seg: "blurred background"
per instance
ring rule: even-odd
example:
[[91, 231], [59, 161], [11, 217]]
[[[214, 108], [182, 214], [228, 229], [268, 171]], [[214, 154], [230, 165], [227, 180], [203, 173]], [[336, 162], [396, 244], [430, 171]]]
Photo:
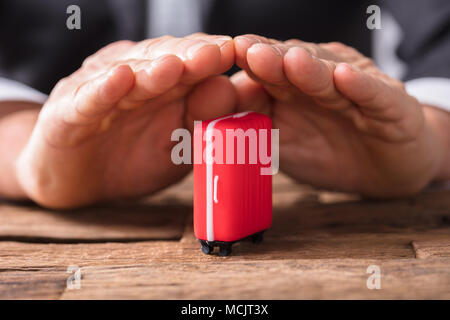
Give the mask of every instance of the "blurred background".
[[[406, 80], [425, 77], [450, 77], [450, 0], [380, 0], [376, 1], [356, 0], [339, 1], [325, 0], [274, 0], [95, 0], [1, 0], [0, 5], [0, 78], [14, 80], [48, 94], [59, 79], [75, 71], [86, 57], [113, 41], [127, 39], [136, 41], [166, 35], [183, 36], [195, 32], [202, 32], [235, 36], [240, 34], [253, 33], [281, 40], [293, 38], [314, 42], [340, 41], [359, 50], [365, 55], [373, 57], [382, 70], [392, 76]], [[370, 15], [366, 8], [374, 4], [381, 8], [381, 29], [369, 30], [366, 23]], [[66, 25], [69, 14], [66, 9], [72, 5], [78, 5], [81, 13], [81, 29], [69, 30]]]
[[[176, 36], [182, 36], [199, 31], [215, 34], [235, 35], [253, 33], [282, 40], [293, 38], [315, 42], [341, 41], [356, 48], [367, 55], [371, 55], [372, 39], [371, 32], [366, 26], [368, 0], [332, 1], [325, 0], [305, 1], [279, 0], [229, 0], [225, 1], [211, 0], [46, 0], [39, 1], [26, 0], [1, 0], [0, 5], [0, 76], [21, 82], [48, 94], [59, 79], [70, 74], [78, 68], [86, 57], [111, 42], [123, 39], [127, 39], [136, 41], [168, 34]], [[65, 26], [69, 15], [65, 10], [71, 5], [79, 5], [81, 12], [81, 30], [70, 30]]]

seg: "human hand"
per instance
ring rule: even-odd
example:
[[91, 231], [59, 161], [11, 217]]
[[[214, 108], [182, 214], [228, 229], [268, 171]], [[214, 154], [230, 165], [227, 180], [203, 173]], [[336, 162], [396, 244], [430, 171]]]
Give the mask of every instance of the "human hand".
[[177, 166], [172, 163], [170, 155], [173, 144], [170, 139], [173, 129], [185, 127], [192, 129], [193, 121], [216, 117], [233, 112], [235, 105], [235, 90], [227, 77], [220, 75], [234, 64], [234, 46], [230, 37], [195, 34], [184, 38], [163, 37], [135, 43], [123, 41], [111, 44], [85, 60], [80, 69], [56, 85], [40, 113], [32, 134], [18, 159], [16, 167], [17, 179], [28, 197], [44, 206], [56, 208], [70, 208], [110, 199], [118, 199], [141, 196], [158, 190], [180, 179], [190, 170], [190, 166]]
[[442, 117], [442, 111], [421, 104], [406, 92], [403, 83], [390, 78], [377, 69], [373, 62], [355, 50], [339, 43], [316, 44], [293, 40], [282, 42], [254, 35], [235, 37], [236, 63], [244, 70], [233, 76], [232, 80], [238, 91], [238, 110], [252, 110], [271, 114], [275, 127], [280, 129], [280, 165], [282, 170], [302, 182], [324, 188], [355, 192], [374, 197], [390, 197], [407, 195], [418, 191], [442, 173], [445, 159], [444, 150], [448, 150], [448, 117]]

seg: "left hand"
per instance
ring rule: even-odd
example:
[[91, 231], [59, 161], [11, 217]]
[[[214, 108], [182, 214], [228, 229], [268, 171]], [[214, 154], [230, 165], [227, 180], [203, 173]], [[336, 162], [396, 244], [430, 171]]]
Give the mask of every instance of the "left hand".
[[378, 70], [372, 61], [355, 50], [340, 43], [315, 44], [294, 40], [282, 42], [253, 35], [235, 37], [236, 63], [244, 70], [233, 76], [232, 80], [238, 91], [238, 110], [251, 110], [272, 114], [275, 128], [280, 128], [280, 168], [301, 182], [324, 188], [355, 192], [374, 197], [387, 197], [408, 195], [417, 192], [438, 175], [443, 165], [444, 156], [442, 151], [448, 124], [444, 124], [437, 109], [424, 106], [406, 92], [403, 83], [389, 77]]
[[139, 197], [153, 193], [179, 180], [192, 169], [189, 165], [175, 165], [171, 159], [171, 150], [175, 143], [170, 140], [173, 130], [186, 127], [193, 130], [193, 121], [216, 117], [233, 112], [235, 107], [235, 90], [228, 77], [219, 75], [232, 66], [234, 61], [234, 50], [232, 37], [195, 34], [184, 38], [164, 37], [137, 42], [123, 41], [110, 44], [86, 59], [80, 69], [58, 82], [38, 116], [28, 122], [16, 121], [14, 125], [22, 131], [34, 125], [31, 135], [19, 152], [15, 166], [17, 184], [21, 187], [24, 196], [46, 207], [64, 209], [88, 205], [96, 202]]

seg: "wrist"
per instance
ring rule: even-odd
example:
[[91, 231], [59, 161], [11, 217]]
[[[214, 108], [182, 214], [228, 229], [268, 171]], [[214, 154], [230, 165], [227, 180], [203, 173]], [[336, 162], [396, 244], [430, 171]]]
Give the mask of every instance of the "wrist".
[[2, 173], [0, 177], [0, 197], [4, 197], [12, 199], [19, 199], [28, 198], [22, 187], [17, 176], [16, 163], [19, 156], [27, 143], [35, 124], [39, 112], [39, 108], [18, 108], [20, 111], [12, 112], [7, 114], [3, 113], [0, 117], [0, 153], [2, 156], [0, 159], [0, 172]]
[[435, 148], [437, 157], [436, 164], [436, 169], [431, 181], [439, 181], [450, 180], [450, 113], [435, 107], [426, 105], [424, 108], [424, 113], [427, 124], [430, 128], [437, 147]]

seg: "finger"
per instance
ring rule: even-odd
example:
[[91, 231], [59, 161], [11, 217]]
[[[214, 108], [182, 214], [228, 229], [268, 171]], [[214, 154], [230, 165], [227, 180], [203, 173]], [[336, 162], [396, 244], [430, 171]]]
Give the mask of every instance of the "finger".
[[[333, 61], [338, 62], [342, 61], [342, 57], [340, 56], [342, 52], [340, 50], [337, 52], [329, 49], [334, 49], [336, 43], [329, 43], [332, 45], [328, 46], [325, 44], [319, 44], [308, 42], [302, 41], [298, 39], [291, 39], [284, 42], [286, 46], [293, 47], [299, 47], [304, 49], [311, 55], [321, 59]], [[338, 48], [341, 48], [340, 44]]]
[[193, 129], [194, 120], [204, 120], [223, 116], [235, 112], [236, 100], [236, 92], [234, 87], [228, 77], [224, 76], [215, 76], [205, 80], [197, 85], [187, 98], [186, 103], [186, 125], [190, 131]]
[[[245, 36], [237, 38], [237, 43], [245, 43], [245, 46], [235, 45], [240, 52], [244, 46], [246, 49], [246, 60], [244, 64], [241, 64], [249, 77], [258, 82], [262, 83], [271, 96], [281, 101], [288, 101], [298, 96], [299, 93], [297, 89], [291, 86], [283, 71], [283, 56], [289, 48], [282, 43], [277, 41], [256, 36], [249, 39]], [[254, 43], [249, 47], [250, 43]]]
[[221, 55], [220, 64], [218, 73], [223, 73], [229, 70], [233, 65], [235, 61], [234, 42], [232, 37], [223, 35], [209, 35], [202, 33], [196, 33], [191, 35], [187, 36], [187, 38], [196, 39], [202, 39], [214, 43], [219, 46]]
[[283, 71], [283, 57], [287, 49], [285, 46], [262, 43], [258, 43], [251, 46], [247, 51], [247, 60], [248, 68], [250, 71], [264, 82], [275, 85], [288, 85], [289, 83]]
[[135, 44], [134, 42], [125, 40], [114, 42], [109, 44], [102, 48], [92, 55], [91, 55], [84, 60], [83, 65], [85, 67], [89, 67], [92, 65], [99, 65], [97, 60], [107, 61], [111, 61], [118, 60], [120, 56], [121, 56], [126, 52], [132, 48]]
[[393, 121], [401, 119], [400, 106], [405, 105], [405, 98], [415, 100], [406, 94], [399, 94], [395, 84], [389, 84], [384, 81], [345, 63], [340, 63], [334, 72], [334, 77], [337, 89], [345, 96], [347, 97], [360, 107], [361, 111], [368, 116], [374, 117], [380, 120]]
[[134, 46], [134, 42], [128, 41], [123, 40], [123, 41], [114, 42], [104, 47], [95, 53], [86, 58], [83, 62], [81, 68], [74, 72], [71, 76], [75, 76], [79, 80], [87, 81], [88, 80], [96, 77], [104, 73], [105, 66], [108, 66], [115, 61], [121, 60], [121, 56], [131, 48]]
[[[354, 122], [357, 128], [364, 131], [372, 134], [385, 136], [395, 139], [399, 139], [405, 135], [400, 133], [407, 131], [414, 131], [414, 127], [407, 130], [397, 124], [406, 117], [406, 113], [416, 112], [420, 112], [420, 108], [416, 108], [418, 104], [416, 99], [408, 95], [402, 88], [402, 83], [392, 80], [389, 84], [387, 81], [360, 70], [345, 63], [337, 65], [334, 75], [336, 86], [341, 93], [356, 104], [359, 108], [359, 116], [354, 116]], [[410, 127], [416, 126], [412, 124]]]
[[166, 55], [152, 61], [148, 60], [133, 61], [130, 65], [135, 73], [135, 82], [133, 88], [122, 98], [118, 104], [119, 109], [132, 109], [141, 105], [148, 100], [156, 97], [166, 92], [177, 84], [180, 80], [183, 73], [183, 62], [177, 57], [173, 55]]
[[256, 80], [263, 83], [270, 94], [279, 101], [287, 101], [298, 98], [300, 96], [306, 94], [314, 98], [318, 104], [336, 110], [344, 110], [352, 106], [351, 102], [344, 98], [339, 93], [334, 87], [333, 78], [334, 63], [326, 60], [315, 58], [306, 50], [300, 47], [289, 47], [282, 43], [274, 41], [266, 41], [266, 43], [257, 43], [252, 45], [247, 51], [247, 62], [249, 74]]
[[304, 49], [299, 47], [293, 47], [288, 50], [284, 57], [284, 71], [290, 82], [302, 92], [312, 97], [319, 105], [336, 110], [344, 110], [352, 106], [352, 102], [343, 96], [336, 88], [334, 82], [334, 71], [336, 66], [334, 62], [317, 58]]
[[99, 117], [104, 115], [110, 111], [129, 91], [133, 87], [134, 81], [134, 74], [132, 69], [127, 65], [121, 65], [113, 68], [110, 72], [106, 73], [84, 83], [75, 91], [72, 105], [74, 107], [69, 110], [64, 110], [65, 115], [64, 118], [70, 122], [73, 121], [79, 123], [91, 123], [96, 121]]
[[235, 46], [236, 60], [236, 64], [243, 69], [248, 69], [247, 58], [247, 52], [249, 48], [256, 44], [264, 44], [275, 45], [281, 49], [294, 47], [298, 47], [302, 48], [310, 53], [310, 54], [322, 59], [333, 60], [338, 58], [334, 53], [314, 43], [305, 42], [300, 40], [294, 39], [283, 42], [276, 40], [256, 35], [250, 34], [239, 36], [234, 38]]
[[247, 35], [238, 36], [234, 38], [236, 64], [241, 68], [248, 71], [249, 67], [247, 61], [247, 53], [248, 49], [254, 45], [259, 43], [270, 44], [275, 41], [261, 36], [250, 34], [245, 34]]
[[235, 74], [230, 79], [234, 86], [236, 90], [237, 96], [237, 112], [246, 111], [252, 111], [270, 115], [270, 112], [272, 103], [269, 96], [263, 86], [259, 83], [250, 78], [245, 71], [240, 71]]
[[193, 83], [212, 75], [220, 73], [221, 53], [219, 46], [215, 43], [199, 39], [185, 38], [162, 37], [160, 38], [142, 41], [131, 51], [127, 57], [135, 59], [145, 59], [154, 60], [160, 57], [168, 54], [172, 54], [177, 56], [184, 61], [184, 68], [183, 81], [189, 83]]

